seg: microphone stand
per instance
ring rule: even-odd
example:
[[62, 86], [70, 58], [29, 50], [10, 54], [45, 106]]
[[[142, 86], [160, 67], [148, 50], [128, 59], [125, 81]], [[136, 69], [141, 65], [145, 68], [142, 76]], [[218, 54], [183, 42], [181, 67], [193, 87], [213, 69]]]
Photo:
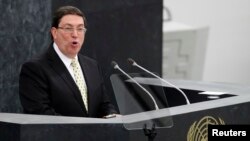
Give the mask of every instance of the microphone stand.
[[179, 91], [184, 97], [186, 101], [186, 102], [189, 106], [190, 102], [188, 98], [184, 92], [179, 88], [169, 82], [164, 79], [160, 78], [160, 77], [144, 68], [136, 63], [133, 59], [129, 58], [128, 61], [132, 66], [135, 66], [150, 74], [159, 79], [165, 83], [173, 87]]
[[130, 79], [138, 86], [151, 98], [154, 104], [155, 110], [159, 110], [159, 108], [153, 96], [143, 87], [134, 79], [129, 75], [121, 69], [115, 61], [112, 61], [111, 65], [112, 65], [114, 69], [117, 69], [121, 72], [127, 77]]
[[147, 129], [147, 125], [145, 123], [144, 126], [143, 130], [145, 135], [146, 136], [148, 137], [148, 141], [154, 141], [155, 136], [156, 138], [157, 133], [155, 127], [155, 125], [154, 122], [151, 128], [152, 129]]
[[[121, 69], [115, 61], [112, 61], [111, 64], [114, 69], [117, 69], [125, 75], [130, 79], [137, 85], [145, 92], [148, 94], [154, 103], [155, 109], [155, 110], [159, 110], [159, 108], [155, 100], [151, 94], [143, 87], [135, 80], [129, 75]], [[145, 136], [149, 137], [148, 138], [148, 141], [154, 141], [155, 136], [156, 138], [157, 133], [155, 128], [155, 124], [154, 122], [152, 126], [150, 130], [149, 128], [148, 130], [147, 125], [145, 122], [144, 125], [143, 129]]]

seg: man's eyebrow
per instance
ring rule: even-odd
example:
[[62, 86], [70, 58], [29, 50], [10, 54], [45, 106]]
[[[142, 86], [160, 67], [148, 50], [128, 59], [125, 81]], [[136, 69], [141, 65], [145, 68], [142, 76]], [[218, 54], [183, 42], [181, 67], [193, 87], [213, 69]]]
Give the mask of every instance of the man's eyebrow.
[[[64, 24], [63, 26], [66, 26], [75, 27], [71, 24], [66, 24], [68, 23]], [[76, 25], [76, 27], [84, 27], [84, 24], [78, 24], [80, 25]]]
[[78, 25], [76, 26], [78, 27], [84, 27], [84, 24], [80, 24]]
[[65, 23], [67, 24], [63, 24], [63, 26], [74, 26], [70, 24]]

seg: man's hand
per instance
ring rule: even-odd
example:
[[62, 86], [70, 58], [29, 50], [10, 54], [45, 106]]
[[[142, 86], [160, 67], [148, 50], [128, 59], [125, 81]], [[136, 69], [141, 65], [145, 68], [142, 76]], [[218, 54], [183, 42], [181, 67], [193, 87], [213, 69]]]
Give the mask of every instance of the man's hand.
[[121, 117], [123, 115], [117, 114], [110, 114], [103, 117], [104, 118], [110, 118]]

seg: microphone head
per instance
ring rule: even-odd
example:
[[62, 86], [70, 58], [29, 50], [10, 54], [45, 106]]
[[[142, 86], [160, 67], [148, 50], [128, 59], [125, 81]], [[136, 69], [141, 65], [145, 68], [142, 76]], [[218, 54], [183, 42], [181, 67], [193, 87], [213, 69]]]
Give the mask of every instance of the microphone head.
[[131, 58], [128, 58], [127, 60], [129, 64], [134, 65], [135, 65], [136, 62]]
[[118, 68], [118, 64], [114, 61], [113, 62], [112, 60], [111, 65], [114, 69], [117, 69]]

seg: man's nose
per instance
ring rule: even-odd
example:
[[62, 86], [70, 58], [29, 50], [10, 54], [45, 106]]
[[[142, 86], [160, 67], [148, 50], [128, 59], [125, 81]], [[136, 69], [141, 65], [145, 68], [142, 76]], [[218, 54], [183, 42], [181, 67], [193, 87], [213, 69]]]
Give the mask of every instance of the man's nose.
[[72, 36], [75, 37], [79, 36], [78, 35], [78, 33], [77, 29], [74, 29], [72, 32]]

